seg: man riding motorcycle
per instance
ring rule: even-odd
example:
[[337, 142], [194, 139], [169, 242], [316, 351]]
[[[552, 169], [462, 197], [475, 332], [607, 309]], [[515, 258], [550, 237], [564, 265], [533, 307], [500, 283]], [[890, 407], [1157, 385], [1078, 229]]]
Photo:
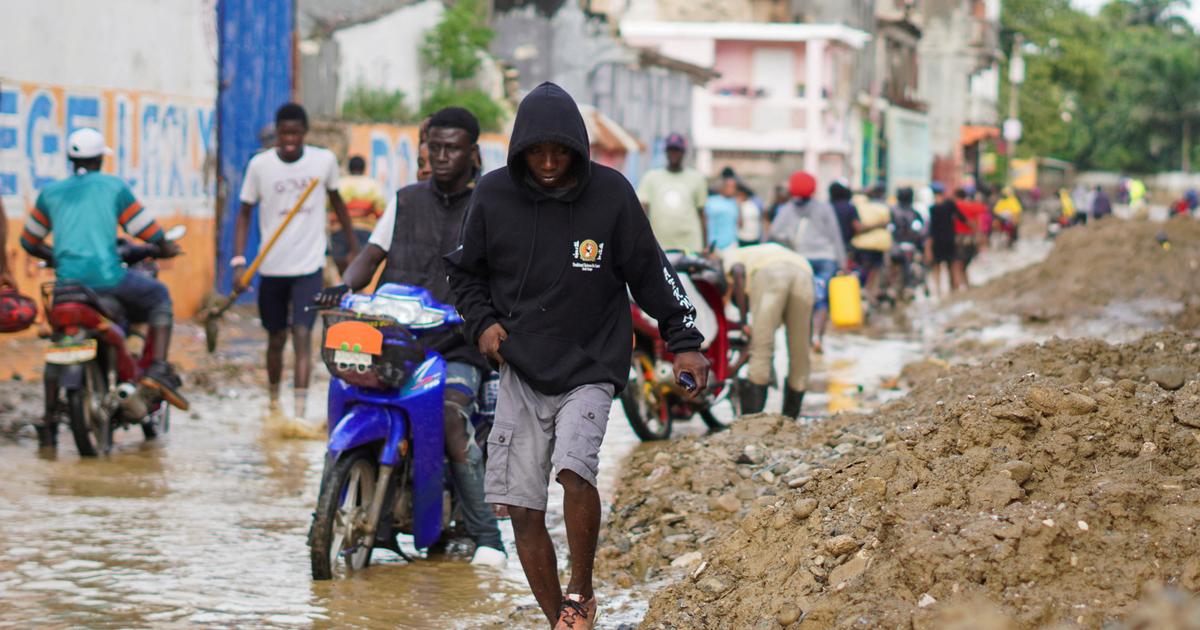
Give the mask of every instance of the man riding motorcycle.
[[[462, 108], [444, 108], [430, 118], [427, 143], [433, 178], [398, 190], [373, 231], [368, 244], [348, 266], [341, 285], [324, 289], [316, 299], [323, 307], [335, 307], [347, 292], [364, 289], [371, 281], [381, 263], [385, 263], [381, 281], [414, 285], [428, 289], [438, 301], [452, 302], [452, 295], [441, 256], [457, 247], [460, 229], [479, 174], [477, 164], [479, 125], [473, 114]], [[483, 454], [473, 438], [470, 420], [476, 409], [481, 379], [489, 364], [473, 345], [466, 342], [459, 330], [450, 330], [425, 339], [428, 345], [442, 354], [448, 362], [444, 407], [445, 447], [450, 464], [451, 482], [460, 501], [466, 527], [476, 546], [472, 564], [499, 567], [508, 560], [495, 518], [484, 499]]]
[[[44, 187], [25, 222], [20, 241], [22, 248], [31, 255], [54, 263], [58, 285], [76, 284], [119, 302], [130, 323], [147, 323], [151, 329], [153, 363], [141, 381], [142, 385], [157, 390], [164, 400], [177, 407], [186, 407], [187, 403], [178, 392], [182, 382], [167, 361], [173, 319], [172, 304], [168, 290], [161, 282], [143, 274], [126, 272], [117, 249], [117, 226], [121, 226], [126, 233], [159, 248], [156, 258], [169, 258], [180, 254], [180, 246], [168, 240], [150, 212], [143, 207], [123, 180], [100, 172], [104, 156], [111, 153], [102, 135], [94, 129], [81, 128], [68, 137], [68, 155], [74, 175]], [[45, 418], [39, 435], [42, 446], [53, 446], [55, 439], [54, 396], [47, 396]], [[46, 239], [54, 232], [53, 245], [46, 245]]]

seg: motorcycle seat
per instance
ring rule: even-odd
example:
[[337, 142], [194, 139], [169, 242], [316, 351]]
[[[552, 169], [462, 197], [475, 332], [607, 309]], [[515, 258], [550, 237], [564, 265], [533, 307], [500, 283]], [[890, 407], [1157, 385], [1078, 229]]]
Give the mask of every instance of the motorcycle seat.
[[119, 301], [115, 297], [108, 295], [100, 295], [90, 288], [79, 284], [56, 284], [52, 293], [53, 304], [68, 303], [80, 303], [92, 307], [113, 322], [122, 322], [124, 316], [123, 309]]

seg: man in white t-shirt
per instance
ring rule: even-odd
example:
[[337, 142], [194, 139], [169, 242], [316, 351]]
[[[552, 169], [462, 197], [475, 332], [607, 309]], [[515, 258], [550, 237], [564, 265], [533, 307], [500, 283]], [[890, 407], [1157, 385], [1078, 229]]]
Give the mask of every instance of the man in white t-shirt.
[[[294, 401], [296, 418], [304, 416], [311, 370], [311, 332], [316, 316], [316, 310], [306, 310], [323, 287], [322, 276], [327, 245], [325, 201], [320, 194], [311, 194], [268, 253], [257, 271], [261, 276], [258, 299], [261, 321], [269, 336], [266, 362], [272, 408], [278, 406], [283, 367], [283, 353], [290, 329], [295, 355]], [[312, 179], [319, 179], [319, 189], [324, 190], [349, 243], [351, 259], [359, 248], [348, 212], [338, 192], [339, 172], [336, 157], [327, 149], [306, 145], [304, 140], [308, 127], [307, 114], [299, 104], [288, 103], [278, 109], [275, 120], [277, 147], [252, 157], [246, 170], [240, 197], [241, 205], [235, 231], [235, 256], [230, 260], [238, 290], [246, 262], [245, 249], [254, 205], [259, 204], [258, 223], [263, 240], [268, 239], [283, 221]]]
[[707, 184], [703, 175], [694, 169], [683, 166], [688, 144], [681, 134], [673, 133], [666, 138], [667, 168], [648, 171], [643, 177], [637, 190], [638, 197], [648, 214], [653, 232], [663, 250], [675, 250], [693, 253], [701, 252], [707, 242], [703, 210], [708, 196]]

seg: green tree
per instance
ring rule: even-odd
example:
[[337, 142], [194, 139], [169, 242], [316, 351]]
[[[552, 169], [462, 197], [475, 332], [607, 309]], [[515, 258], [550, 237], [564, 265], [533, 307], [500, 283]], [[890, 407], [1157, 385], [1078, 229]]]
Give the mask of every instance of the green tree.
[[506, 113], [505, 107], [476, 86], [476, 77], [495, 33], [485, 23], [481, 0], [458, 0], [447, 8], [440, 23], [426, 33], [420, 51], [423, 63], [435, 73], [434, 87], [423, 98], [420, 108], [421, 116], [427, 116], [444, 107], [457, 106], [470, 110], [479, 120], [482, 129], [497, 132], [502, 126]]
[[1200, 130], [1200, 50], [1193, 36], [1190, 41], [1176, 37], [1169, 37], [1153, 46], [1146, 47], [1141, 55], [1129, 61], [1143, 79], [1131, 86], [1133, 103], [1130, 109], [1132, 120], [1147, 131], [1152, 158], [1167, 164], [1177, 164], [1182, 171], [1191, 171], [1193, 141], [1196, 131]]
[[459, 0], [445, 10], [441, 22], [426, 33], [420, 51], [422, 60], [437, 73], [439, 84], [453, 84], [473, 79], [481, 66], [481, 55], [485, 53], [495, 34], [484, 21], [480, 0]]
[[[1189, 169], [1196, 156], [1196, 135], [1200, 130], [1200, 37], [1177, 13], [1190, 3], [1166, 0], [1114, 0], [1095, 17], [1073, 8], [1069, 0], [1006, 0], [1002, 22], [1002, 40], [1005, 52], [1010, 51], [1014, 35], [1021, 33], [1029, 44], [1026, 53], [1026, 80], [1020, 95], [1021, 118], [1026, 132], [1017, 152], [1022, 156], [1039, 155], [1069, 160], [1080, 167], [1135, 172]], [[1008, 82], [1003, 83], [1002, 102], [1007, 102]]]
[[477, 89], [463, 89], [445, 88], [440, 86], [433, 89], [423, 100], [420, 112], [420, 118], [428, 117], [443, 108], [453, 106], [462, 107], [472, 112], [478, 120], [481, 128], [488, 131], [498, 131], [502, 129], [507, 110], [486, 93]]
[[406, 104], [406, 95], [400, 90], [391, 91], [383, 89], [371, 88], [359, 83], [349, 91], [342, 105], [342, 118], [358, 122], [374, 122], [403, 123], [412, 122], [413, 118], [412, 113]]
[[1192, 0], [1114, 0], [1104, 7], [1104, 16], [1109, 20], [1115, 19], [1127, 25], [1161, 26], [1187, 25], [1186, 20], [1179, 15], [1177, 11], [1190, 8]]

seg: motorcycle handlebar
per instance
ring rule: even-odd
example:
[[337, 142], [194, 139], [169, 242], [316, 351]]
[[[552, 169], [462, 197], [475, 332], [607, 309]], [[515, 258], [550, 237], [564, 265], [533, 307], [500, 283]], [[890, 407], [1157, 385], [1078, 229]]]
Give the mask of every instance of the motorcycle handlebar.
[[124, 239], [118, 239], [118, 253], [122, 261], [128, 265], [132, 265], [149, 258], [155, 258], [159, 257], [160, 250], [159, 246], [136, 244]]

